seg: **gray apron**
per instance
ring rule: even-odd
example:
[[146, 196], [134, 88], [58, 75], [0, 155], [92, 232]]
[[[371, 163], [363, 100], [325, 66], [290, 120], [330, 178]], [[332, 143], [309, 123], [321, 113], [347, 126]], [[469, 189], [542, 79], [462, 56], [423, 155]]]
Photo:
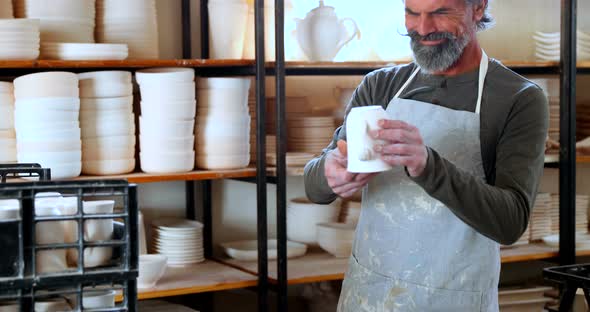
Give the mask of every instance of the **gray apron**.
[[[339, 312], [432, 311], [498, 311], [497, 292], [500, 268], [499, 244], [480, 234], [457, 217], [444, 204], [428, 195], [423, 189], [408, 178], [403, 168], [394, 168], [375, 177], [363, 190], [362, 210], [349, 263], [338, 306]], [[488, 57], [483, 53], [480, 65], [478, 98], [475, 113], [454, 110], [428, 103], [398, 98], [420, 70], [417, 69], [388, 105], [387, 110], [392, 119], [401, 120], [418, 127], [425, 143], [460, 169], [484, 180], [485, 176], [482, 161], [480, 143], [480, 111], [483, 88], [488, 66]]]

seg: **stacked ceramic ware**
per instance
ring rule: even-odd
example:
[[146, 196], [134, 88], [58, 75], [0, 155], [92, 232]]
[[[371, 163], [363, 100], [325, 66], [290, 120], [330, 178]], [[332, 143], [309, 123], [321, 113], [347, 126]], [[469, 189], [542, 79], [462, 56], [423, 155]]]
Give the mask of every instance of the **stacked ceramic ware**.
[[13, 12], [13, 5], [12, 0], [0, 0], [0, 19], [11, 19], [14, 17]]
[[240, 59], [243, 57], [244, 45], [246, 34], [248, 14], [248, 3], [244, 0], [213, 0], [208, 2], [209, 23], [210, 35], [211, 58], [216, 59]]
[[338, 202], [335, 202], [329, 205], [320, 205], [312, 203], [307, 198], [295, 198], [290, 200], [289, 201], [287, 207], [287, 236], [288, 240], [303, 243], [307, 245], [316, 246], [318, 245], [316, 224], [321, 223], [330, 223], [337, 222], [340, 211], [340, 207]]
[[250, 84], [250, 78], [201, 78], [198, 83], [198, 101], [197, 124], [195, 130], [197, 155], [196, 166], [203, 169], [236, 169], [246, 167], [250, 161], [250, 139], [251, 123], [248, 105], [248, 96]]
[[122, 71], [99, 71], [79, 74], [80, 98], [81, 104], [80, 119], [82, 138], [82, 173], [93, 175], [101, 175], [122, 174], [130, 172], [135, 168], [135, 121], [133, 111], [133, 95], [132, 76], [130, 72]]
[[97, 24], [96, 31], [96, 41], [102, 43], [114, 43], [127, 44], [129, 49], [129, 59], [157, 59], [159, 56], [158, 32], [155, 0], [128, 0], [124, 1], [116, 0], [96, 0], [96, 20]]
[[14, 10], [16, 17], [36, 18], [40, 20], [41, 42], [61, 42], [84, 43], [94, 43], [95, 11], [95, 0], [54, 0], [50, 1], [42, 0], [16, 0]]
[[31, 74], [19, 77], [14, 80], [15, 102], [15, 124], [17, 139], [17, 158], [19, 163], [39, 163], [42, 167], [51, 169], [52, 179], [70, 178], [78, 176], [81, 171], [81, 148], [79, 118], [80, 101], [77, 75], [69, 72], [48, 72]]
[[[589, 197], [585, 195], [576, 195], [576, 212], [575, 217], [576, 223], [575, 228], [577, 233], [588, 233], [588, 217], [587, 208], [588, 210]], [[551, 194], [550, 204], [550, 208], [549, 217], [551, 221], [551, 234], [559, 234], [559, 194]]]
[[39, 29], [39, 20], [35, 19], [0, 19], [0, 60], [29, 60], [36, 59], [39, 55], [40, 34]]
[[[256, 131], [257, 127], [256, 98], [254, 94], [250, 93], [248, 100], [249, 113], [251, 117], [250, 134], [250, 161], [255, 163], [256, 159]], [[269, 131], [269, 129], [266, 130]]]
[[127, 58], [128, 54], [128, 49], [126, 44], [107, 44], [85, 43], [67, 43], [45, 42], [41, 44], [41, 59], [56, 60], [123, 60]]
[[140, 87], [141, 97], [141, 115], [139, 119], [140, 133], [140, 159], [142, 171], [153, 173], [187, 172], [194, 168], [195, 160], [194, 141], [194, 130], [196, 109], [194, 73], [194, 68], [155, 68], [136, 72], [136, 79]]
[[[561, 34], [557, 32], [550, 33], [546, 32], [535, 32], [533, 36], [535, 43], [535, 55], [538, 60], [545, 61], [560, 61], [560, 52]], [[582, 61], [586, 60], [590, 60], [590, 33], [577, 30], [577, 59]]]
[[536, 197], [530, 220], [529, 229], [530, 227], [530, 241], [537, 241], [548, 235], [551, 235], [551, 220], [549, 215], [551, 208], [551, 195], [547, 193], [538, 193]]
[[168, 258], [167, 262], [169, 266], [183, 266], [202, 262], [205, 260], [203, 246], [203, 225], [196, 221], [172, 218], [162, 218], [152, 222], [152, 251], [156, 253], [164, 255]]
[[291, 151], [305, 152], [309, 153], [318, 154], [326, 147], [330, 144], [335, 130], [334, 119], [330, 116], [323, 117], [319, 116], [311, 116], [307, 117], [303, 117], [293, 118], [288, 120], [288, 149]]
[[12, 83], [6, 82], [0, 82], [0, 163], [12, 163], [16, 162], [16, 138], [14, 132], [14, 104], [13, 87]]

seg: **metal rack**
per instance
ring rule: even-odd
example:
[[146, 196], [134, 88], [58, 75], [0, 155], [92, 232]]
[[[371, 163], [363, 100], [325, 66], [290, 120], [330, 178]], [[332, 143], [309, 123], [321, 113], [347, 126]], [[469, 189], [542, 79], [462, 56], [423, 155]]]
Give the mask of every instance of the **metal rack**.
[[32, 164], [19, 163], [15, 164], [0, 164], [0, 183], [6, 183], [7, 178], [36, 178], [40, 181], [47, 181], [51, 179], [51, 172], [49, 168], [43, 168], [38, 164]]

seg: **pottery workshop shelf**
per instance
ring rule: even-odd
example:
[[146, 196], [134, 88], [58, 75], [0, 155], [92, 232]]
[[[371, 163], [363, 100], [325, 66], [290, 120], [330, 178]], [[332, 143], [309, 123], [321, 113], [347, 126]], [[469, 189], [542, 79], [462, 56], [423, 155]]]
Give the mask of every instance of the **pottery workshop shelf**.
[[175, 267], [168, 267], [164, 275], [153, 289], [138, 289], [138, 299], [145, 299], [201, 293], [206, 292], [245, 288], [257, 285], [257, 277], [253, 275], [214, 261], [208, 260], [207, 261], [187, 267], [173, 268]]
[[244, 66], [252, 66], [255, 62], [251, 60], [220, 60], [198, 59], [175, 59], [171, 60], [122, 60], [90, 61], [73, 61], [51, 60], [14, 61], [0, 61], [0, 69], [13, 68], [53, 69], [76, 68], [135, 68], [158, 67], [221, 67]]

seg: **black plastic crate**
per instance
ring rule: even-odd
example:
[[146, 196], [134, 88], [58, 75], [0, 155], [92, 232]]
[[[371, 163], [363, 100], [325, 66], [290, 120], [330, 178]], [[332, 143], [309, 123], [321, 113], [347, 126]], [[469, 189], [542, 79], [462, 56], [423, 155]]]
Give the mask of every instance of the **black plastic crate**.
[[[96, 180], [98, 181], [74, 181], [11, 183], [0, 185], [0, 201], [12, 200], [11, 205], [17, 204], [19, 209], [14, 218], [0, 220], [0, 241], [3, 255], [0, 259], [0, 296], [6, 294], [14, 299], [14, 290], [20, 290], [23, 298], [34, 298], [39, 290], [75, 286], [79, 288], [92, 284], [103, 284], [115, 281], [124, 281], [122, 291], [132, 295], [125, 300], [136, 302], [136, 287], [135, 280], [137, 276], [138, 262], [137, 194], [135, 185], [130, 185], [125, 181], [114, 180], [110, 181]], [[66, 215], [39, 215], [41, 210], [54, 209], [52, 199], [59, 205], [67, 202], [74, 210]], [[114, 199], [116, 208], [111, 212], [84, 213], [83, 206], [100, 203], [109, 206]], [[95, 267], [88, 267], [82, 264], [95, 252], [109, 250], [108, 258]], [[112, 225], [112, 235], [110, 239], [92, 240], [92, 224], [96, 230], [106, 225]], [[45, 230], [66, 228], [66, 223], [73, 234], [74, 240], [60, 239], [61, 232]], [[44, 268], [51, 267], [55, 263], [60, 264], [60, 271], [42, 272]], [[75, 267], [66, 262], [70, 260], [76, 262]], [[70, 257], [65, 256], [66, 266], [64, 266], [64, 253]], [[45, 233], [35, 233], [42, 229]]]
[[590, 264], [581, 264], [577, 265], [561, 266], [556, 267], [546, 268], [543, 272], [545, 279], [558, 283], [561, 287], [561, 291], [559, 311], [564, 311], [569, 312], [573, 306], [576, 293], [579, 288], [583, 289], [585, 297], [587, 303], [590, 304]]
[[0, 183], [6, 183], [8, 178], [36, 178], [40, 181], [47, 181], [51, 180], [51, 174], [50, 169], [46, 168], [42, 168], [39, 164], [33, 163], [28, 164], [22, 163], [15, 164], [0, 164]]

